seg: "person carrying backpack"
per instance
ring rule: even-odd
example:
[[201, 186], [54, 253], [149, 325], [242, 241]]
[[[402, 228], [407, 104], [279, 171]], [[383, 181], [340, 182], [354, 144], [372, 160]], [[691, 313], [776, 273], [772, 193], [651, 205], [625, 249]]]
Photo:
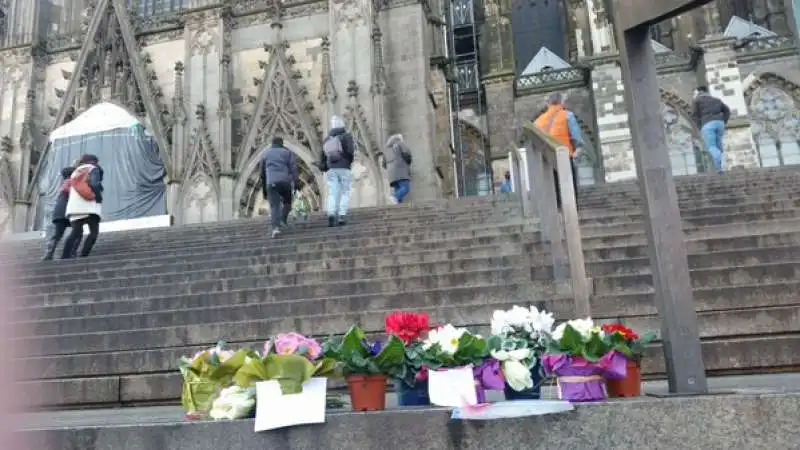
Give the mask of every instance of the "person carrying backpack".
[[262, 157], [262, 191], [270, 206], [272, 237], [276, 238], [286, 226], [292, 207], [294, 189], [300, 187], [299, 168], [294, 154], [283, 146], [283, 139], [275, 136], [272, 140], [272, 146], [264, 151]]
[[341, 117], [335, 115], [331, 120], [331, 129], [329, 135], [323, 143], [323, 152], [318, 166], [324, 172], [328, 188], [327, 211], [329, 227], [345, 225], [347, 221], [346, 217], [348, 209], [352, 187], [352, 176], [351, 169], [355, 156], [355, 145], [352, 135], [345, 130], [345, 124]]
[[89, 225], [89, 235], [85, 241], [79, 257], [88, 257], [98, 237], [102, 212], [103, 172], [97, 157], [93, 155], [83, 155], [80, 160], [80, 164], [71, 175], [69, 181], [70, 188], [69, 195], [65, 211], [65, 215], [70, 222], [72, 229], [70, 234], [65, 242], [61, 259], [69, 259], [73, 257], [77, 241], [82, 237], [84, 225]]
[[[47, 261], [52, 260], [56, 249], [66, 230], [70, 226], [70, 222], [66, 216], [66, 211], [70, 190], [70, 178], [75, 169], [74, 166], [62, 168], [61, 173], [63, 180], [52, 214], [52, 222], [54, 226], [54, 231], [49, 240], [46, 252], [42, 260]], [[80, 236], [75, 243], [73, 249], [74, 254], [81, 241]]]
[[401, 134], [395, 134], [388, 139], [386, 145], [386, 151], [384, 157], [384, 167], [387, 171], [388, 180], [394, 191], [394, 196], [398, 204], [402, 204], [404, 200], [410, 191], [410, 168], [412, 161], [412, 155]]

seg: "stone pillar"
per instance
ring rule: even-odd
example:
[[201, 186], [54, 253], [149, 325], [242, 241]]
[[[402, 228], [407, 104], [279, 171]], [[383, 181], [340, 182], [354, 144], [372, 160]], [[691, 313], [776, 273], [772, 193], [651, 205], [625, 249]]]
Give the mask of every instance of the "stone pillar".
[[725, 170], [759, 167], [759, 159], [754, 144], [750, 125], [747, 118], [748, 111], [745, 99], [741, 73], [737, 61], [737, 56], [733, 48], [734, 39], [718, 35], [707, 38], [697, 44], [704, 50], [703, 65], [703, 70], [710, 94], [721, 99], [731, 110], [731, 115], [724, 141], [725, 153]]
[[486, 5], [486, 19], [482, 27], [480, 64], [486, 99], [489, 142], [490, 148], [485, 152], [487, 171], [491, 168], [492, 154], [503, 155], [517, 147], [516, 138], [518, 132], [508, 125], [514, 123], [515, 103], [514, 86], [516, 75], [512, 26], [511, 21], [511, 0], [489, 0]]
[[588, 14], [588, 20], [593, 52], [594, 56], [602, 54], [615, 53], [617, 50], [614, 34], [603, 0], [590, 0], [586, 2], [586, 14]]
[[628, 112], [624, 96], [624, 88], [621, 71], [617, 59], [613, 58], [597, 62], [592, 71], [592, 84], [594, 104], [598, 127], [598, 139], [599, 151], [602, 155], [605, 172], [605, 182], [611, 182], [636, 178], [636, 169], [632, 146]]

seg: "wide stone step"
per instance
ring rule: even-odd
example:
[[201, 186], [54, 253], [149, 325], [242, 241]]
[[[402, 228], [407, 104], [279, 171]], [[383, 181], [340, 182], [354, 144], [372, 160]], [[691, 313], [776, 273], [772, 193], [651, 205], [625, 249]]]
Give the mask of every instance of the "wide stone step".
[[[800, 281], [787, 281], [775, 283], [764, 283], [745, 285], [693, 288], [693, 298], [695, 306], [698, 311], [718, 311], [748, 307], [788, 306], [800, 303], [798, 296]], [[655, 294], [651, 292], [621, 293], [592, 296], [591, 301], [592, 316], [600, 318], [610, 318], [626, 316], [644, 316], [657, 314], [655, 299]]]
[[275, 285], [268, 279], [254, 277], [220, 280], [207, 280], [176, 285], [172, 283], [139, 287], [113, 287], [91, 291], [82, 291], [70, 293], [55, 293], [25, 296], [19, 298], [18, 303], [27, 306], [48, 306], [72, 304], [86, 302], [141, 300], [154, 298], [195, 295], [219, 296], [234, 294], [247, 291], [249, 296], [258, 295], [265, 301], [273, 301], [371, 293], [442, 288], [448, 287], [478, 285], [486, 283], [493, 283], [530, 281], [530, 268], [505, 268], [431, 275], [353, 280], [346, 279], [328, 283], [295, 285], [291, 284]]
[[[783, 192], [794, 195], [800, 188], [800, 178], [795, 178], [779, 181], [758, 181], [725, 186], [708, 187], [678, 188], [677, 192], [679, 201], [685, 201], [700, 198], [710, 198], [714, 199], [727, 197], [738, 198], [754, 195], [768, 194], [773, 195]], [[579, 191], [579, 201], [591, 204], [608, 200], [623, 201], [643, 201], [639, 187], [632, 189], [620, 189], [605, 193]]]
[[[727, 251], [742, 249], [800, 245], [800, 233], [794, 232], [776, 232], [758, 235], [714, 238], [710, 239], [690, 239], [686, 241], [687, 251], [691, 253], [703, 253]], [[639, 236], [635, 239], [629, 239], [625, 242], [620, 243], [588, 245], [584, 241], [584, 253], [585, 261], [590, 262], [606, 260], [614, 260], [626, 258], [649, 258], [647, 243], [643, 236]]]
[[[718, 338], [724, 337], [762, 336], [767, 335], [797, 332], [800, 328], [800, 298], [798, 304], [786, 306], [750, 307], [731, 310], [698, 312], [698, 325], [701, 338], [712, 337]], [[638, 330], [652, 330], [661, 340], [660, 329], [660, 319], [655, 315], [647, 316], [620, 316], [626, 325]], [[610, 323], [614, 320], [606, 320], [605, 323]]]
[[[315, 230], [301, 230], [291, 226], [279, 239], [269, 240], [276, 242], [310, 242], [339, 239], [365, 233], [379, 236], [384, 235], [416, 233], [432, 229], [441, 230], [468, 228], [482, 225], [487, 227], [532, 222], [517, 215], [502, 216], [481, 216], [451, 217], [439, 219], [424, 219], [420, 221], [406, 223], [388, 222], [377, 222], [344, 227], [328, 228], [326, 223], [320, 222]], [[104, 234], [99, 238], [95, 253], [114, 252], [155, 247], [177, 247], [205, 242], [211, 245], [218, 243], [259, 241], [270, 239], [270, 231], [266, 225], [250, 226], [243, 222], [240, 226], [224, 232], [199, 233], [181, 229], [181, 227], [146, 230], [140, 230], [123, 235], [115, 233]], [[16, 252], [34, 251], [34, 255], [38, 255], [35, 250], [44, 250], [45, 240], [39, 240]], [[15, 253], [5, 253], [11, 256]]]
[[[195, 282], [220, 281], [227, 285], [235, 285], [242, 280], [253, 279], [258, 280], [258, 287], [297, 286], [335, 282], [343, 280], [366, 280], [371, 279], [431, 275], [442, 275], [447, 273], [507, 267], [512, 268], [525, 268], [529, 266], [530, 258], [518, 256], [514, 258], [504, 257], [492, 258], [445, 260], [429, 263], [417, 263], [398, 265], [386, 265], [371, 267], [336, 269], [332, 270], [320, 267], [318, 270], [288, 273], [275, 273], [270, 265], [251, 265], [235, 268], [228, 267], [201, 271], [181, 272], [167, 272], [156, 274], [129, 277], [107, 278], [100, 280], [84, 280], [54, 284], [44, 284], [18, 290], [23, 293], [32, 296], [102, 290], [111, 287], [123, 289], [161, 285], [184, 284], [190, 292]], [[552, 271], [543, 269], [536, 271], [535, 275], [543, 279], [552, 279]], [[322, 266], [322, 262], [317, 263]]]
[[[704, 269], [720, 267], [756, 265], [763, 263], [773, 263], [796, 259], [800, 253], [800, 246], [775, 246], [777, 247], [747, 248], [714, 252], [694, 253], [688, 254], [689, 269]], [[587, 273], [590, 277], [598, 277], [614, 275], [637, 274], [650, 274], [650, 262], [649, 257], [628, 258], [588, 261], [586, 265]]]
[[32, 275], [16, 278], [15, 285], [18, 289], [46, 289], [53, 284], [66, 290], [71, 283], [97, 282], [103, 280], [137, 278], [178, 273], [200, 273], [220, 271], [249, 271], [248, 273], [264, 275], [301, 275], [308, 272], [365, 269], [383, 270], [388, 267], [398, 266], [443, 263], [453, 264], [462, 269], [472, 264], [475, 259], [486, 261], [491, 264], [501, 257], [507, 265], [523, 263], [517, 257], [526, 254], [526, 264], [540, 259], [541, 253], [531, 256], [525, 250], [531, 250], [531, 243], [520, 246], [496, 245], [487, 245], [473, 246], [462, 249], [450, 249], [426, 251], [413, 251], [330, 259], [325, 258], [283, 262], [271, 262], [267, 256], [220, 259], [186, 260], [172, 264], [161, 264], [156, 261], [150, 264], [128, 268], [111, 267], [94, 270], [67, 271], [66, 268], [41, 275]]
[[[681, 210], [681, 219], [685, 222], [702, 224], [706, 221], [718, 216], [783, 212], [800, 208], [800, 198], [797, 199], [758, 203], [747, 203], [729, 206], [718, 206], [696, 209], [687, 209]], [[625, 210], [606, 210], [580, 211], [580, 222], [582, 226], [589, 225], [601, 225], [605, 224], [612, 225], [619, 223], [644, 222], [644, 215], [641, 206]]]
[[[773, 283], [798, 280], [800, 273], [800, 261], [765, 263], [753, 265], [696, 269], [690, 271], [692, 286], [697, 288], [704, 287], [726, 286], [742, 284]], [[626, 274], [597, 277], [593, 278], [594, 291], [596, 295], [609, 294], [630, 291], [640, 291], [652, 289], [653, 283], [652, 275], [648, 273], [640, 273], [638, 274]]]
[[[785, 182], [799, 181], [800, 168], [799, 166], [781, 168], [777, 170], [773, 169], [749, 169], [745, 171], [728, 173], [724, 176], [718, 176], [714, 174], [703, 174], [680, 176], [674, 177], [676, 187], [678, 191], [683, 191], [699, 189], [729, 189], [741, 186], [751, 185], [755, 183], [770, 184]], [[635, 179], [613, 183], [598, 184], [591, 186], [582, 187], [581, 191], [589, 195], [605, 195], [617, 192], [639, 192], [639, 187]]]
[[[710, 197], [692, 196], [685, 198], [680, 198], [678, 202], [680, 210], [689, 209], [698, 209], [707, 207], [731, 205], [736, 205], [755, 202], [769, 202], [794, 199], [800, 197], [800, 189], [788, 191], [786, 189], [771, 191], [754, 190], [752, 194], [743, 194], [738, 196], [730, 195], [722, 195], [715, 197]], [[611, 197], [590, 201], [579, 200], [579, 205], [581, 209], [588, 209], [592, 210], [601, 209], [627, 209], [636, 207], [641, 208], [644, 204], [642, 199], [621, 197], [616, 198]]]
[[[731, 214], [721, 214], [681, 218], [684, 230], [698, 230], [707, 227], [716, 227], [739, 224], [746, 224], [754, 222], [775, 221], [782, 221], [794, 219], [800, 219], [800, 208], [786, 210], [755, 213]], [[621, 234], [644, 232], [645, 224], [643, 220], [631, 221], [625, 222], [619, 221], [615, 223], [581, 225], [581, 231], [583, 235], [612, 234], [616, 233]]]
[[38, 273], [45, 273], [56, 268], [87, 265], [102, 266], [112, 263], [128, 262], [141, 259], [156, 259], [162, 257], [169, 257], [174, 259], [189, 258], [216, 258], [222, 256], [271, 254], [319, 252], [330, 251], [360, 250], [380, 246], [417, 247], [426, 245], [431, 242], [439, 242], [511, 236], [516, 233], [525, 233], [533, 237], [538, 236], [537, 225], [511, 225], [481, 226], [474, 228], [463, 227], [450, 230], [424, 230], [373, 236], [361, 236], [347, 235], [337, 239], [313, 239], [306, 241], [294, 242], [288, 239], [271, 239], [266, 236], [248, 241], [197, 242], [176, 246], [146, 247], [124, 251], [100, 251], [90, 257], [66, 261], [35, 262], [15, 268], [18, 272], [24, 269], [34, 270]]

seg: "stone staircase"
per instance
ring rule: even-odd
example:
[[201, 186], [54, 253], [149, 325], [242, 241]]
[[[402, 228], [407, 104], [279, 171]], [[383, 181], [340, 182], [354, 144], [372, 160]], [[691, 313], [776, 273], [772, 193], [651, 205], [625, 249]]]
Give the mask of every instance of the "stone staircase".
[[[258, 344], [274, 333], [291, 330], [317, 336], [344, 332], [353, 322], [380, 333], [385, 315], [398, 308], [430, 312], [434, 320], [485, 329], [494, 309], [529, 303], [553, 311], [560, 320], [572, 317], [572, 300], [559, 294], [534, 222], [521, 216], [518, 199], [470, 199], [421, 205], [355, 210], [347, 227], [328, 229], [322, 216], [313, 216], [276, 240], [268, 239], [265, 220], [259, 219], [102, 235], [91, 258], [77, 261], [37, 262], [43, 244], [36, 242], [18, 243], [16, 257], [7, 252], [2, 259], [15, 259], [18, 297], [16, 354], [29, 381], [21, 384], [34, 406], [66, 408], [176, 402], [181, 392], [176, 360], [223, 339], [233, 343]], [[800, 175], [794, 170], [740, 172], [722, 177], [700, 176], [677, 179], [707, 368], [715, 374], [793, 370], [800, 366], [800, 297], [796, 275], [800, 267]], [[582, 190], [580, 200], [583, 241], [588, 273], [593, 279], [592, 316], [605, 320], [621, 319], [640, 330], [658, 330], [638, 188], [633, 184], [618, 183]], [[665, 373], [659, 345], [655, 345], [643, 369], [653, 377]]]

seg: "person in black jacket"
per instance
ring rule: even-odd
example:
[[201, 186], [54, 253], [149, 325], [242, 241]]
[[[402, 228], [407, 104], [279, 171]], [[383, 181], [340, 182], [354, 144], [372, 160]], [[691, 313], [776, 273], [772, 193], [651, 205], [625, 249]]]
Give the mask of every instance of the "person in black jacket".
[[292, 208], [293, 194], [294, 190], [300, 186], [299, 169], [295, 156], [292, 152], [284, 147], [283, 139], [279, 137], [274, 137], [270, 148], [263, 151], [262, 158], [261, 176], [262, 182], [262, 193], [270, 204], [272, 233], [273, 238], [277, 237], [287, 225], [288, 218]]
[[720, 175], [724, 173], [724, 153], [723, 138], [731, 113], [729, 107], [719, 99], [710, 95], [707, 86], [699, 86], [695, 91], [695, 95], [692, 114], [694, 121], [701, 130], [701, 134], [705, 144], [717, 171]]
[[344, 121], [338, 115], [331, 118], [331, 129], [329, 135], [323, 143], [323, 151], [318, 166], [325, 174], [328, 188], [327, 211], [329, 227], [346, 224], [346, 217], [348, 210], [352, 187], [352, 177], [351, 168], [355, 158], [355, 143], [352, 135], [346, 131]]
[[[64, 181], [61, 186], [52, 214], [52, 222], [54, 225], [54, 231], [50, 238], [43, 260], [52, 260], [56, 249], [66, 230], [71, 225], [66, 215], [66, 210], [70, 189], [69, 180], [76, 167], [64, 167], [61, 172]], [[76, 241], [72, 251], [75, 253], [81, 241], [80, 236]]]

